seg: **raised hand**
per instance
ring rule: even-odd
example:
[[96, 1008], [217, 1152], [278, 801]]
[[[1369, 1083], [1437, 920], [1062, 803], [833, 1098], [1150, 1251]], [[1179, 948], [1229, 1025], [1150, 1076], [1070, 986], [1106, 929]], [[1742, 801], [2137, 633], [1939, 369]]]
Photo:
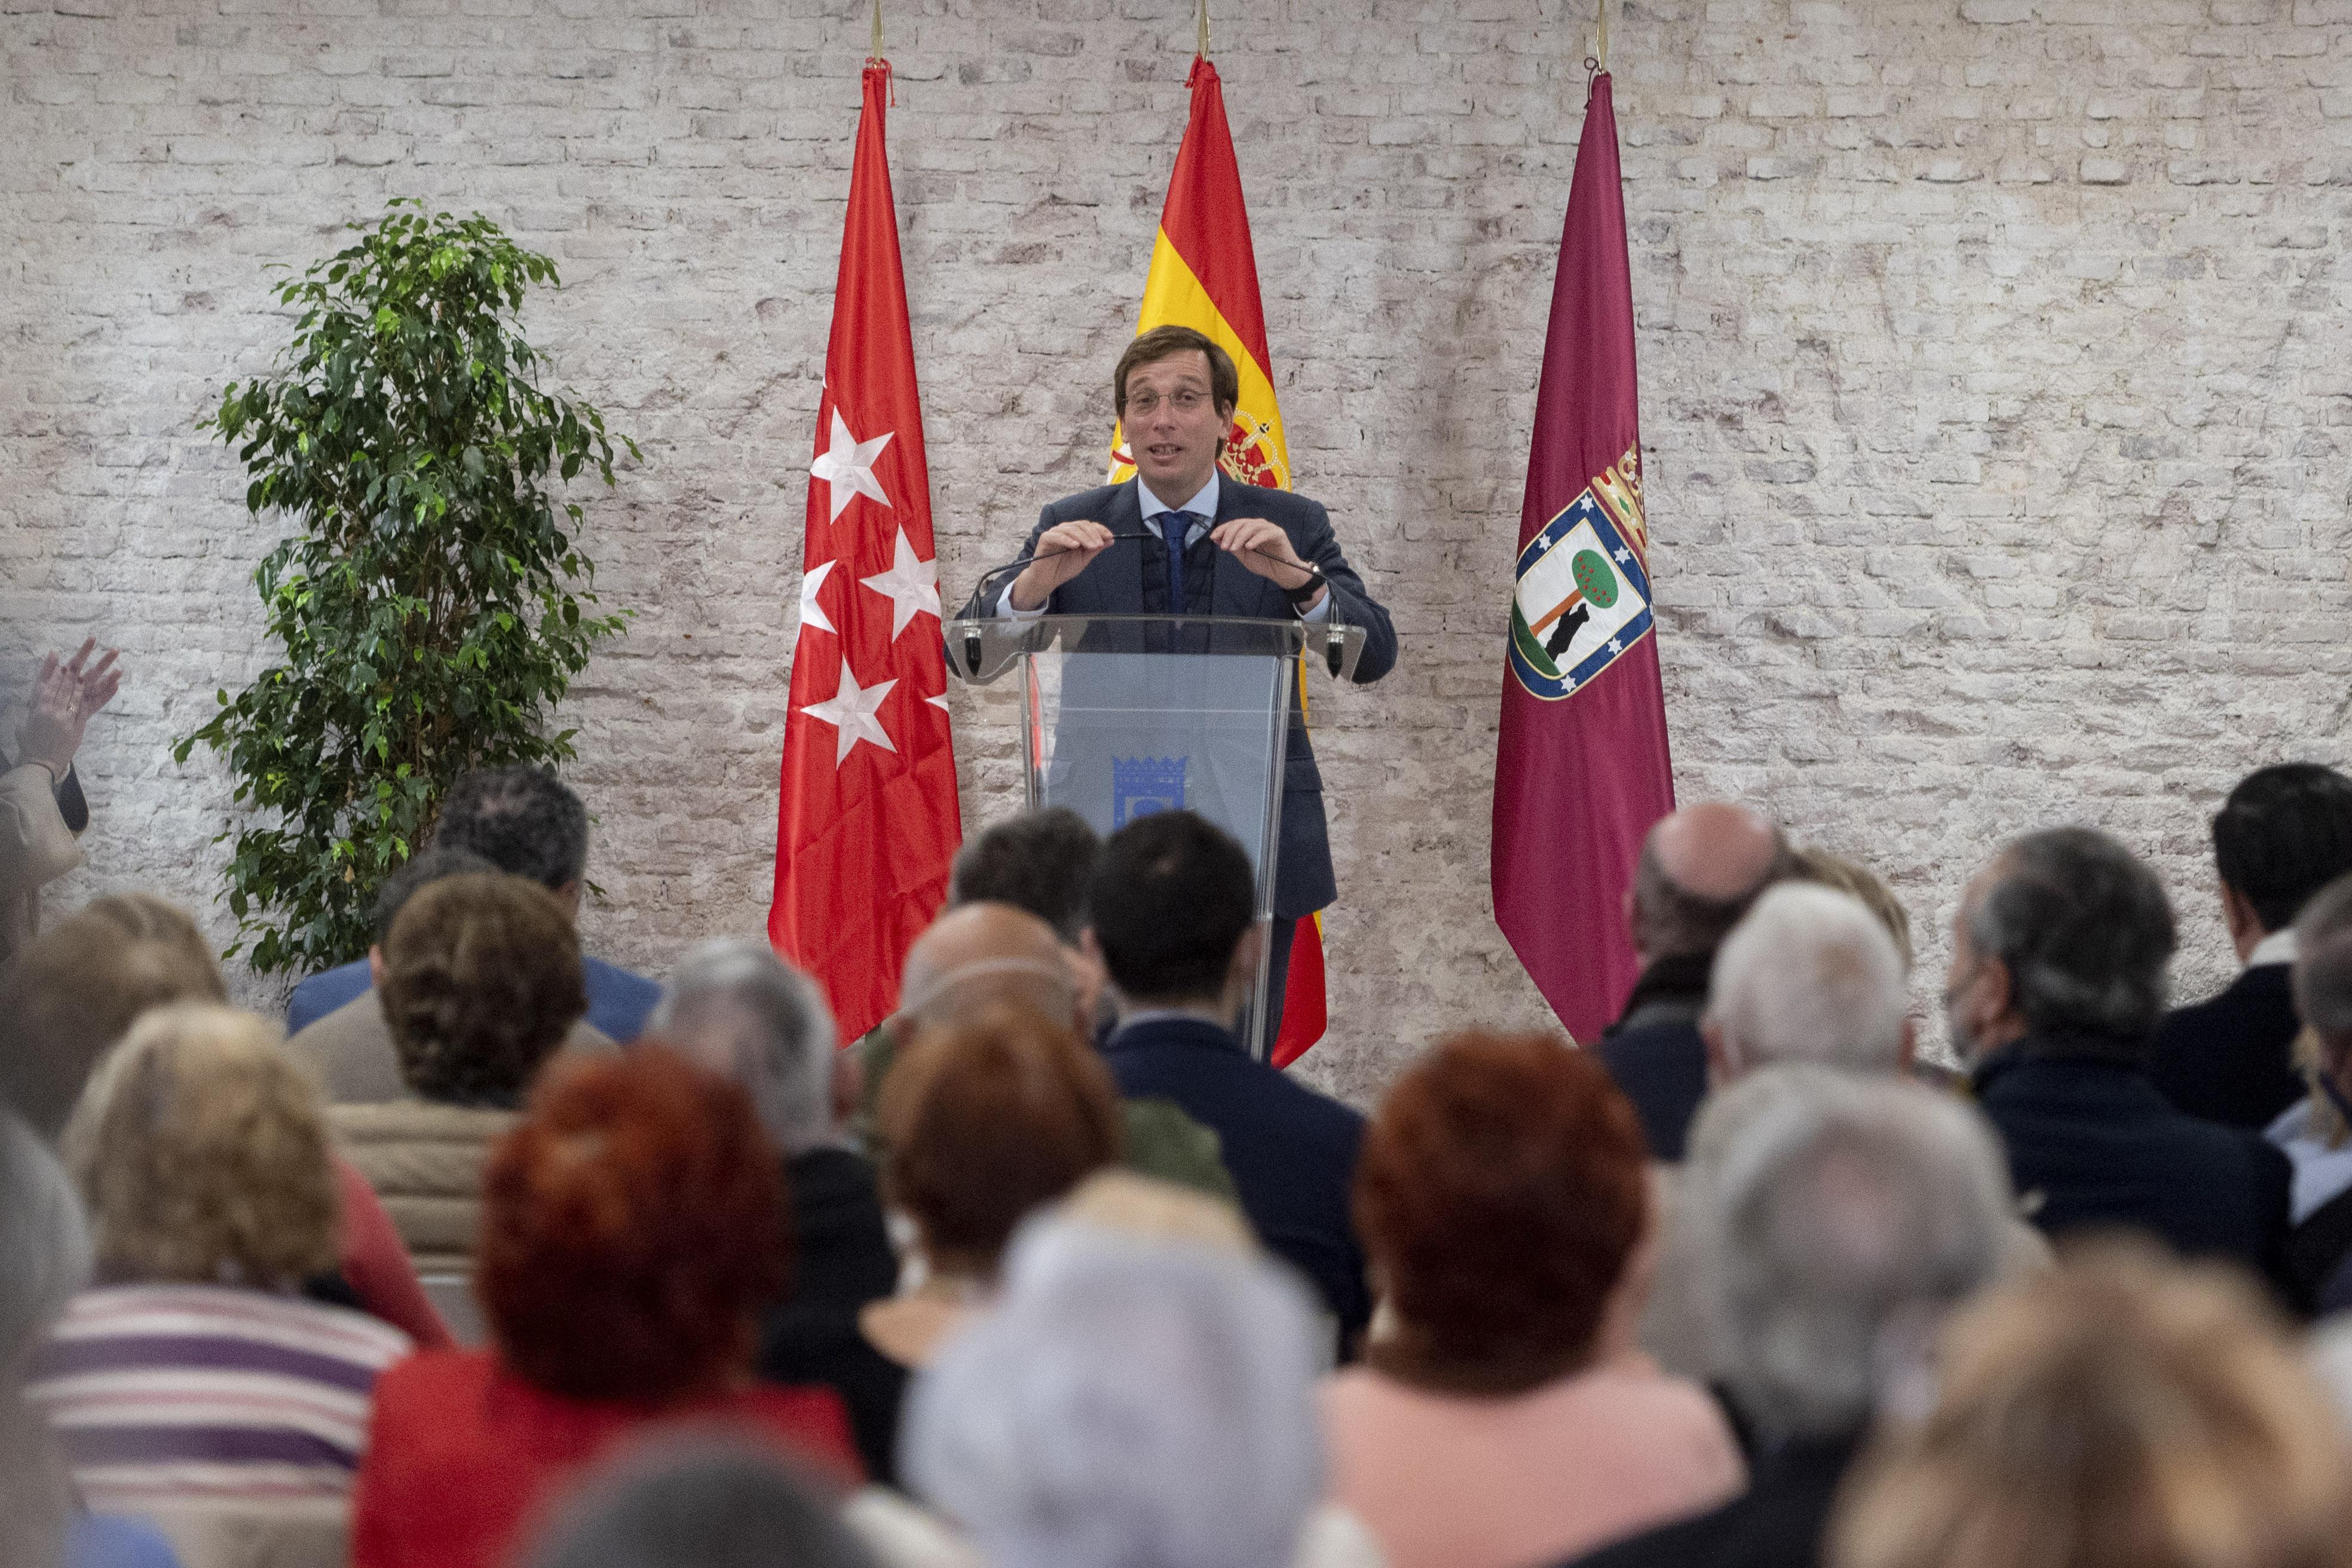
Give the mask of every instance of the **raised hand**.
[[37, 672], [32, 693], [17, 737], [20, 760], [40, 763], [61, 780], [80, 744], [88, 721], [119, 691], [121, 681], [118, 650], [109, 648], [94, 666], [89, 661], [99, 645], [90, 637], [68, 659], [53, 652], [45, 656]]
[[1312, 568], [1298, 556], [1286, 531], [1271, 521], [1256, 517], [1230, 520], [1212, 531], [1210, 539], [1234, 556], [1247, 570], [1271, 581], [1286, 592], [1294, 592], [1316, 581]]
[[1053, 526], [1040, 536], [1032, 553], [1035, 559], [1013, 582], [1010, 599], [1015, 610], [1029, 611], [1043, 606], [1056, 588], [1079, 575], [1115, 539], [1112, 529], [1102, 523], [1089, 520], [1074, 520]]

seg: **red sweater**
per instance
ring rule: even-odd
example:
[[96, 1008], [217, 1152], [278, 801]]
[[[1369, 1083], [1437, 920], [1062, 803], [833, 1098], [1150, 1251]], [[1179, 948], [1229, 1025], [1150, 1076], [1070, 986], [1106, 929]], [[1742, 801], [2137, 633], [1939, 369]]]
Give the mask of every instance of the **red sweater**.
[[520, 1557], [551, 1509], [562, 1503], [569, 1483], [625, 1442], [656, 1428], [704, 1427], [730, 1430], [836, 1480], [846, 1489], [863, 1479], [845, 1410], [832, 1390], [760, 1386], [687, 1405], [659, 1407], [570, 1399], [540, 1390], [503, 1369], [489, 1352], [427, 1352], [401, 1362], [377, 1379], [366, 1453], [357, 1477], [352, 1505], [351, 1568], [498, 1568]]

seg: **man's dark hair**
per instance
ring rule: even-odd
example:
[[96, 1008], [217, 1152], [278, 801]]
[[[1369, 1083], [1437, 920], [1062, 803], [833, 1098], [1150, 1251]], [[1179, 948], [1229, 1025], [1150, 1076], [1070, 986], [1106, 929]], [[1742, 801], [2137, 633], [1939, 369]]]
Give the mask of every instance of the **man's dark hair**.
[[1066, 943], [1074, 943], [1087, 922], [1087, 891], [1101, 849], [1101, 841], [1083, 817], [1066, 807], [1050, 807], [1023, 815], [991, 826], [959, 850], [952, 864], [949, 897], [950, 907], [984, 901], [1003, 902], [1030, 912], [1052, 925]]
[[468, 849], [488, 858], [497, 868], [533, 880], [553, 891], [580, 879], [584, 870], [588, 834], [588, 816], [580, 798], [547, 769], [522, 764], [465, 773], [453, 784], [443, 804], [433, 843], [437, 847]]
[[660, 1442], [606, 1468], [596, 1484], [580, 1489], [528, 1560], [530, 1568], [768, 1568], [780, 1563], [803, 1568], [874, 1568], [875, 1559], [838, 1519], [818, 1489], [786, 1471], [770, 1453], [727, 1440], [698, 1436]]
[[1654, 846], [1645, 842], [1636, 861], [1633, 902], [1636, 934], [1642, 948], [1654, 958], [1689, 954], [1712, 954], [1768, 888], [1794, 874], [1794, 856], [1775, 828], [1775, 852], [1769, 865], [1752, 886], [1730, 900], [1714, 900], [1694, 894], [1675, 882], [1661, 864]]
[[1238, 373], [1234, 361], [1223, 348], [1197, 329], [1177, 325], [1163, 325], [1139, 334], [1122, 353], [1114, 372], [1114, 411], [1123, 419], [1127, 404], [1127, 384], [1129, 374], [1138, 367], [1194, 351], [1206, 354], [1213, 407], [1229, 414], [1238, 404]]
[[415, 893], [437, 879], [455, 875], [498, 871], [501, 868], [484, 857], [467, 849], [441, 846], [436, 843], [423, 849], [387, 879], [379, 889], [373, 913], [374, 938], [379, 948], [387, 942], [391, 929], [402, 908]]
[[1996, 863], [1995, 879], [1969, 916], [1969, 937], [1979, 957], [2000, 958], [2010, 972], [2012, 1004], [2033, 1033], [2081, 1032], [2137, 1044], [2154, 1028], [2165, 1006], [2168, 963], [2176, 948], [2176, 926], [2162, 884], [2123, 844], [2093, 828], [2067, 827], [2031, 834], [2010, 846]]
[[2325, 765], [2301, 763], [2265, 767], [2247, 776], [2232, 791], [2210, 824], [2220, 879], [2247, 900], [2266, 933], [2291, 926], [2304, 903], [2320, 889], [2352, 868], [2352, 779]]
[[1155, 814], [1133, 822], [1107, 839], [1093, 876], [1089, 900], [1094, 930], [1113, 984], [1130, 1003], [1216, 996], [1222, 990], [1235, 950], [1254, 921], [1253, 872], [1246, 853], [1228, 834], [1193, 813], [1180, 810]]

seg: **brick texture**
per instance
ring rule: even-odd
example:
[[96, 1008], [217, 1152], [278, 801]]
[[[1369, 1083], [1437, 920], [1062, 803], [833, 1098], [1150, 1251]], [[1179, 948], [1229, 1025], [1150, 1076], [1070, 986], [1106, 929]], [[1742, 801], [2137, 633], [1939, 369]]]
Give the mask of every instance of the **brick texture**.
[[[1612, 26], [1640, 330], [1662, 646], [1682, 793], [1745, 798], [1887, 874], [1924, 927], [1919, 1001], [1930, 1013], [1962, 882], [2007, 835], [2064, 819], [2102, 824], [2157, 859], [2184, 916], [2183, 991], [2210, 990], [2227, 971], [2203, 836], [2219, 793], [2258, 761], [2352, 756], [2347, 222], [2352, 205], [2352, 26], [2339, 0], [1644, 0]], [[395, 194], [489, 214], [564, 270], [526, 320], [567, 381], [643, 442], [647, 461], [589, 506], [601, 587], [640, 618], [576, 690], [580, 786], [598, 817], [591, 945], [657, 974], [690, 938], [760, 929], [766, 900], [801, 512], [867, 23], [854, 0], [0, 0], [0, 517], [7, 731], [34, 651], [94, 631], [123, 644], [132, 679], [90, 738], [91, 862], [56, 898], [148, 885], [199, 908], [217, 933], [226, 784], [206, 760], [173, 766], [165, 748], [268, 661], [247, 574], [274, 534], [245, 515], [235, 463], [192, 429], [223, 382], [261, 368], [289, 329], [265, 296], [268, 263], [308, 264]], [[1581, 113], [1587, 6], [1512, 0], [1218, 0], [1216, 20], [1297, 468], [1398, 621], [1405, 662], [1382, 686], [1318, 698], [1343, 900], [1329, 913], [1336, 1028], [1308, 1075], [1361, 1101], [1441, 1028], [1546, 1016], [1490, 921], [1486, 828], [1506, 595], [1543, 320]], [[1098, 472], [1108, 366], [1129, 331], [1185, 107], [1186, 0], [890, 0], [894, 163], [949, 590], [1013, 548], [1036, 507]], [[1008, 810], [1014, 783], [1005, 700], [957, 695], [968, 823]]]

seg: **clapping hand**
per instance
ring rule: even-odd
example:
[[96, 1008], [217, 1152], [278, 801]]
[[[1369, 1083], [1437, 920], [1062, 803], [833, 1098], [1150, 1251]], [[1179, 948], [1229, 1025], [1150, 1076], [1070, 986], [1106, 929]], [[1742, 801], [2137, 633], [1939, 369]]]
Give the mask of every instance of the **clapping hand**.
[[88, 638], [69, 658], [62, 659], [55, 651], [45, 656], [37, 674], [27, 710], [17, 732], [20, 761], [41, 763], [61, 782], [80, 743], [89, 719], [114, 697], [122, 683], [117, 649], [108, 648], [93, 666], [89, 660], [97, 648], [95, 638]]

